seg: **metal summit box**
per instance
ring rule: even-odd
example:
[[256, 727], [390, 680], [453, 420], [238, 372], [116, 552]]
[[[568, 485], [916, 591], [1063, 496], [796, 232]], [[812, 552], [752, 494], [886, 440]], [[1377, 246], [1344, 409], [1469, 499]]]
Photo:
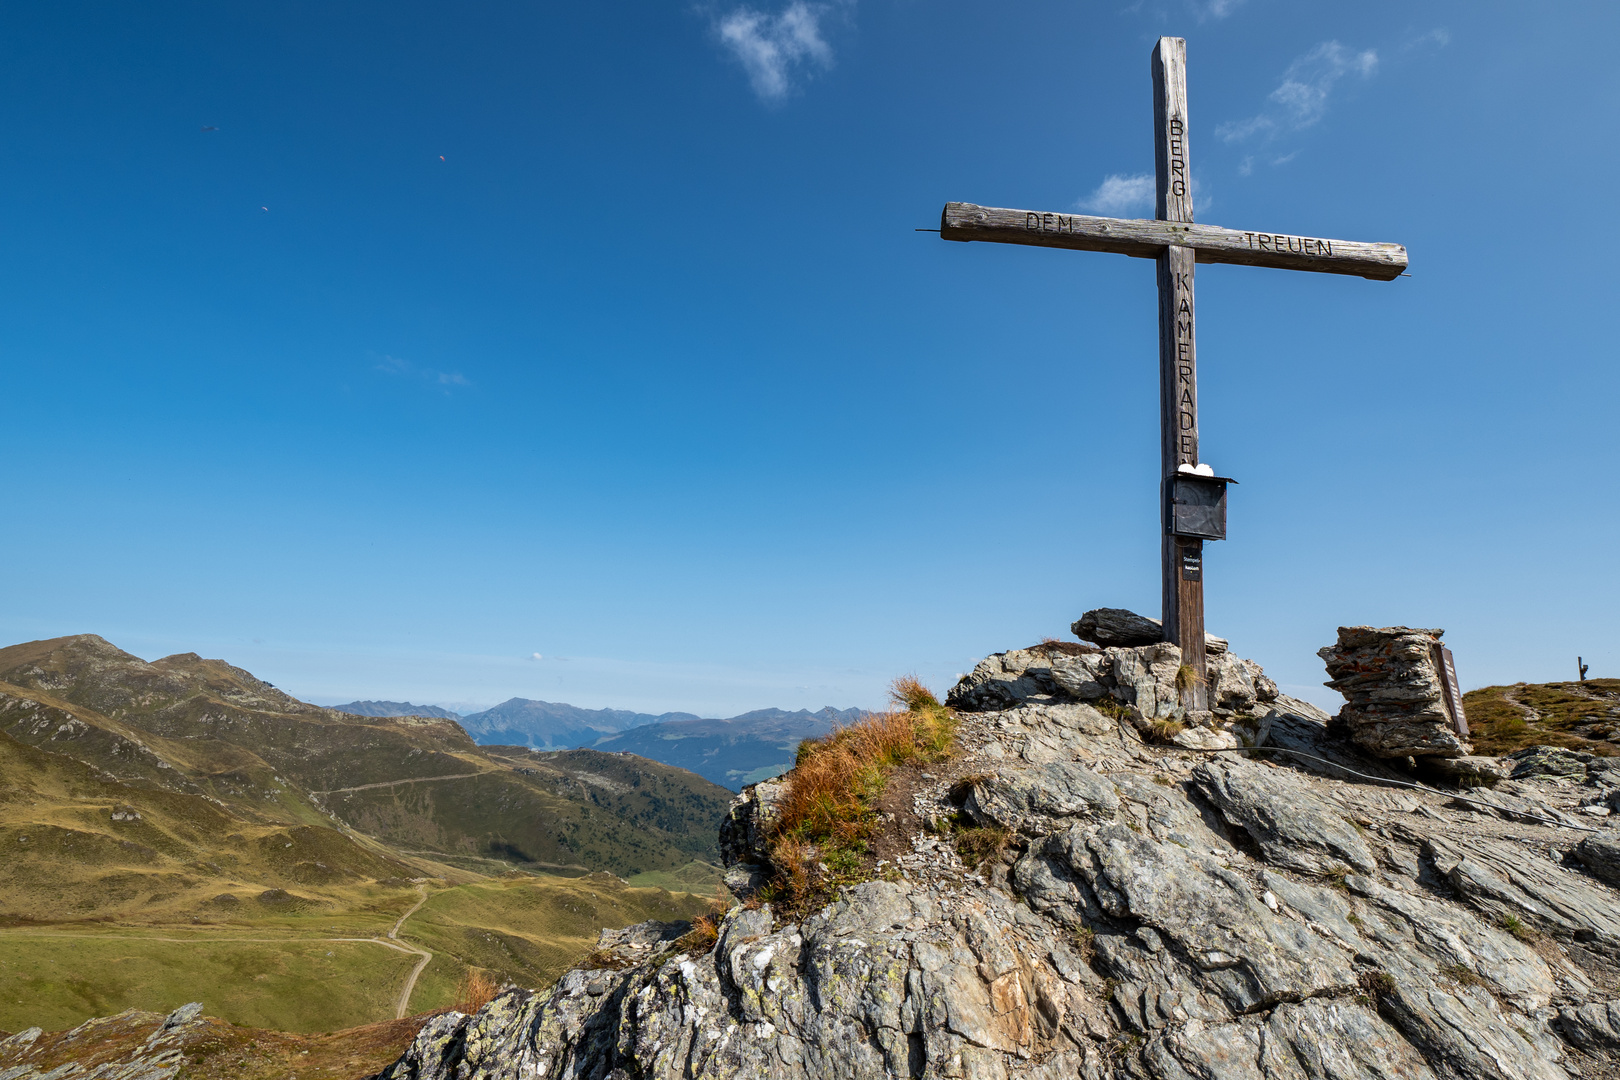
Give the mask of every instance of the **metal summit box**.
[[1227, 484], [1238, 483], [1231, 478], [1187, 472], [1178, 472], [1168, 477], [1165, 488], [1168, 505], [1165, 519], [1168, 533], [1180, 537], [1209, 540], [1225, 540], [1226, 534]]

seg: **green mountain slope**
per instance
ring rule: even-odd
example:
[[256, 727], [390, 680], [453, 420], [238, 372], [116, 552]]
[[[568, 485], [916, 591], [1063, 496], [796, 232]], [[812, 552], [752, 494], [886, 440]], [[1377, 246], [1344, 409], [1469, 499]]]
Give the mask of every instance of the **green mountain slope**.
[[92, 635], [16, 645], [0, 651], [0, 731], [18, 743], [79, 765], [112, 795], [121, 789], [189, 796], [236, 821], [259, 827], [297, 825], [335, 834], [331, 843], [370, 843], [360, 833], [407, 852], [498, 871], [513, 866], [573, 867], [625, 875], [676, 869], [695, 859], [715, 861], [715, 830], [730, 797], [724, 789], [668, 765], [616, 755], [536, 755], [482, 749], [454, 722], [422, 718], [366, 718], [308, 705], [222, 661], [184, 654], [147, 663]]
[[423, 718], [375, 719], [310, 706], [228, 664], [187, 654], [147, 663], [91, 635], [0, 648], [0, 1027], [58, 1026], [129, 1007], [166, 1011], [192, 999], [237, 1022], [307, 1031], [389, 1019], [401, 1005], [410, 1011], [448, 1006], [467, 971], [539, 986], [589, 951], [598, 929], [651, 918], [682, 919], [705, 910], [715, 880], [715, 835], [730, 792], [681, 770], [627, 755], [478, 747], [456, 723]]
[[1620, 679], [1591, 679], [1584, 681], [1485, 687], [1464, 694], [1464, 710], [1476, 750], [1486, 754], [1505, 754], [1534, 745], [1554, 745], [1604, 756], [1620, 755]]

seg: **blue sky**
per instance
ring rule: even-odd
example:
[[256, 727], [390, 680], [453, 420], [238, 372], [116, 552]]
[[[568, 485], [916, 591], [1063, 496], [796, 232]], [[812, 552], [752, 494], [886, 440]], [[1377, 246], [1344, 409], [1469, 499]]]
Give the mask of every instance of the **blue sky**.
[[1616, 126], [1620, 71], [1582, 48], [1620, 33], [1616, 4], [1193, 2], [979, 4], [878, 0], [823, 3], [91, 4], [67, 1], [0, 12], [0, 119], [7, 134], [0, 208], [0, 360], [5, 396], [5, 641], [94, 631], [147, 658], [183, 650], [224, 657], [304, 697], [489, 704], [514, 695], [656, 711], [878, 705], [892, 676], [915, 671], [939, 690], [986, 653], [1059, 635], [1088, 607], [1158, 608], [1156, 312], [1152, 263], [1102, 254], [944, 243], [928, 233], [945, 201], [1150, 217], [1140, 178], [1152, 169], [1150, 48], [1161, 33], [1189, 40], [1191, 154], [1203, 222], [1408, 246], [1412, 276], [1390, 283], [1224, 265], [1199, 269], [1203, 458], [1234, 477], [1229, 540], [1206, 555], [1209, 623], [1296, 693], [1328, 704], [1317, 648], [1350, 622], [1445, 627], [1465, 685], [1572, 678], [1578, 652], [1598, 675], [1620, 675], [1614, 482]]

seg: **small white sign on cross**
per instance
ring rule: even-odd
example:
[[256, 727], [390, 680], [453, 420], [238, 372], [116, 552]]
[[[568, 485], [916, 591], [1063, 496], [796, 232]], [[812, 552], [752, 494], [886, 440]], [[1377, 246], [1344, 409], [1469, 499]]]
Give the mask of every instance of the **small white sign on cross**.
[[1225, 478], [1213, 477], [1208, 467], [1199, 467], [1194, 285], [1195, 263], [1231, 263], [1393, 280], [1406, 270], [1407, 254], [1403, 245], [1355, 242], [1291, 234], [1239, 231], [1195, 223], [1189, 170], [1185, 39], [1162, 37], [1152, 53], [1155, 111], [1156, 219], [1122, 219], [988, 207], [949, 202], [943, 210], [940, 233], [944, 240], [983, 241], [1110, 252], [1158, 260], [1162, 459], [1162, 615], [1166, 640], [1181, 646], [1183, 661], [1197, 673], [1196, 685], [1185, 694], [1188, 708], [1208, 709], [1202, 569], [1202, 540], [1224, 536]]

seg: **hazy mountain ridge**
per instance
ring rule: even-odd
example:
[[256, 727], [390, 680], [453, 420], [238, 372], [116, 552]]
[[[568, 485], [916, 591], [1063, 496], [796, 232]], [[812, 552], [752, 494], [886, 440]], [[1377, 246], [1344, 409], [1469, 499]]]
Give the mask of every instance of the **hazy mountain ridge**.
[[858, 719], [865, 710], [824, 708], [816, 712], [761, 709], [727, 719], [684, 719], [637, 727], [596, 742], [597, 749], [632, 753], [690, 770], [718, 784], [736, 790], [745, 785], [775, 776], [792, 766], [799, 744], [806, 739], [826, 737], [835, 727]]
[[537, 749], [580, 747], [631, 753], [685, 769], [732, 790], [783, 771], [792, 763], [799, 741], [827, 735], [835, 726], [858, 718], [865, 710], [826, 707], [817, 711], [764, 708], [727, 718], [705, 718], [681, 711], [654, 715], [614, 709], [589, 710], [566, 704], [514, 698], [494, 708], [461, 718], [460, 723], [481, 745], [522, 745]]
[[492, 708], [460, 718], [461, 725], [481, 744], [525, 745], [537, 749], [564, 749], [590, 745], [604, 737], [636, 727], [674, 720], [699, 719], [692, 714], [674, 712], [655, 715], [615, 709], [587, 709], [568, 704], [514, 697]]
[[408, 702], [361, 700], [329, 707], [334, 710], [354, 715], [383, 718], [389, 717], [420, 716], [460, 721], [461, 717], [459, 713], [433, 705], [418, 705]]

